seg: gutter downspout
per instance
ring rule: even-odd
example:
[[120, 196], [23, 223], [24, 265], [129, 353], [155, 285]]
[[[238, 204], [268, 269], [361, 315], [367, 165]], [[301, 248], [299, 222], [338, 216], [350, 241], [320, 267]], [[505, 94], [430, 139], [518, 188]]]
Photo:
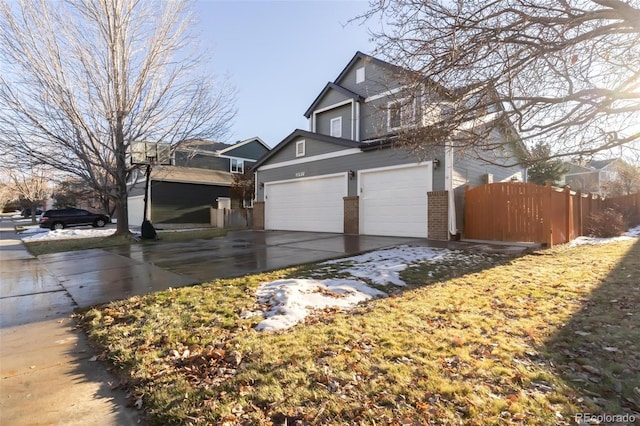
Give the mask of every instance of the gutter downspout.
[[448, 193], [448, 228], [450, 237], [458, 234], [457, 225], [455, 198], [453, 188], [453, 164], [454, 160], [453, 149], [450, 142], [445, 142], [445, 189]]

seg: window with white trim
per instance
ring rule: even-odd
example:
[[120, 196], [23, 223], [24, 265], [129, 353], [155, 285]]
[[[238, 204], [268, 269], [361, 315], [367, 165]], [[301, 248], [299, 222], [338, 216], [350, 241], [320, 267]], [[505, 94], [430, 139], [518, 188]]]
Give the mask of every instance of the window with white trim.
[[230, 168], [231, 173], [244, 173], [244, 160], [243, 160], [232, 158], [230, 162], [231, 165]]
[[339, 138], [342, 137], [342, 117], [338, 117], [330, 120], [330, 136], [337, 137]]
[[402, 128], [411, 126], [416, 124], [415, 121], [415, 113], [416, 107], [415, 103], [408, 99], [402, 99], [395, 101], [387, 103], [387, 127], [389, 131], [397, 130]]
[[364, 82], [365, 78], [365, 67], [361, 67], [356, 69], [356, 83], [358, 84]]
[[296, 142], [296, 157], [301, 157], [305, 155], [305, 141], [303, 140]]

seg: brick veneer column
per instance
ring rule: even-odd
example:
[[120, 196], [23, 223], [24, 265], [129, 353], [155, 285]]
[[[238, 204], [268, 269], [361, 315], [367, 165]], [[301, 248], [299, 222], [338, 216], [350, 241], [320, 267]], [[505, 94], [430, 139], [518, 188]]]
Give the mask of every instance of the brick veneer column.
[[428, 238], [438, 240], [449, 240], [449, 229], [448, 224], [449, 214], [448, 191], [433, 191], [427, 193], [428, 201]]
[[261, 201], [255, 201], [253, 205], [253, 224], [252, 228], [255, 230], [264, 230], [265, 223], [264, 222], [265, 217], [264, 216], [265, 202]]
[[351, 196], [349, 197], [343, 197], [344, 203], [344, 234], [359, 234], [359, 196]]

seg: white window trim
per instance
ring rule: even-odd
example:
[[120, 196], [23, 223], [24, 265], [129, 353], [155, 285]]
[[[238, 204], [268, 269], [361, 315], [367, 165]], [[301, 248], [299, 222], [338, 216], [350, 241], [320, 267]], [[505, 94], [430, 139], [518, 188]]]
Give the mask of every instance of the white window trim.
[[[387, 102], [387, 130], [390, 131], [398, 130], [404, 128], [414, 127], [417, 124], [411, 122], [415, 120], [416, 114], [416, 105], [415, 101], [410, 103], [406, 103], [406, 98], [402, 98], [400, 99]], [[391, 107], [396, 104], [400, 105], [399, 111], [400, 117], [400, 125], [395, 127], [391, 127]], [[410, 116], [408, 119], [404, 116], [408, 108], [410, 111]], [[404, 105], [407, 108], [403, 108]]]
[[356, 84], [359, 84], [364, 82], [365, 80], [365, 67], [363, 66], [361, 67], [356, 69]]
[[[296, 157], [304, 157], [305, 155], [306, 148], [305, 145], [305, 140], [301, 140], [296, 142]], [[301, 150], [300, 148], [301, 146]]]
[[[342, 137], [342, 117], [335, 117], [337, 118], [332, 118], [330, 121], [330, 136], [340, 138]], [[337, 130], [338, 130], [337, 134], [334, 134], [334, 123], [339, 123], [338, 126]]]
[[[244, 173], [244, 164], [245, 160], [244, 159], [234, 158], [230, 158], [230, 172], [233, 173], [237, 173], [241, 174]], [[234, 170], [233, 164], [235, 160], [238, 167], [235, 168], [238, 170]]]

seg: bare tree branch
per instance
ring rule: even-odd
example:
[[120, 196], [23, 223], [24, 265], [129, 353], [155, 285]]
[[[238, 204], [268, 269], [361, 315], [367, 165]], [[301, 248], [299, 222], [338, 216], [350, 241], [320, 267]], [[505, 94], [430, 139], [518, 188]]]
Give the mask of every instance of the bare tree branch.
[[[505, 122], [497, 120], [478, 135], [455, 133], [465, 121], [483, 114], [493, 105], [502, 111], [503, 116], [531, 146], [540, 142], [548, 143], [556, 154], [568, 156], [589, 155], [618, 147], [635, 148], [640, 135], [639, 129], [631, 124], [638, 123], [640, 115], [640, 10], [636, 3], [617, 0], [572, 1], [531, 0], [379, 0], [370, 2], [370, 11], [355, 20], [366, 21], [374, 28], [372, 35], [378, 44], [376, 53], [396, 65], [416, 72], [405, 74], [406, 85], [416, 87], [434, 83], [450, 90], [450, 102], [457, 109], [433, 125], [435, 134], [454, 136], [459, 145], [477, 145], [483, 143], [482, 137]], [[479, 87], [491, 95], [477, 102], [470, 102], [466, 92], [453, 89], [462, 87]]]
[[204, 56], [199, 52], [186, 50], [194, 41], [189, 32], [193, 19], [185, 2], [161, 2], [142, 0], [68, 0], [57, 2], [42, 0], [22, 0], [14, 3], [0, 2], [0, 60], [3, 70], [0, 80], [0, 151], [10, 156], [6, 159], [18, 164], [30, 159], [81, 178], [90, 187], [115, 203], [117, 209], [118, 227], [116, 234], [128, 233], [127, 208], [127, 180], [133, 168], [128, 162], [131, 143], [138, 141], [160, 141], [175, 144], [184, 139], [217, 138], [224, 136], [235, 113], [234, 90], [201, 72]]

